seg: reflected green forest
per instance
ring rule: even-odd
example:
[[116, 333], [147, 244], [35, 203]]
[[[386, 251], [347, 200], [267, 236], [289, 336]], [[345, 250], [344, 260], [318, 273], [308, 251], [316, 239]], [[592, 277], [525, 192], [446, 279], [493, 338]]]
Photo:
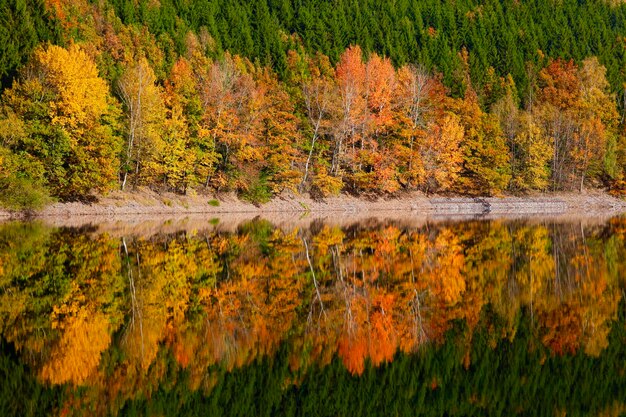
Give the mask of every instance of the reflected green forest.
[[208, 221], [203, 228], [142, 234], [91, 227], [53, 227], [37, 222], [0, 223], [0, 404], [1, 416], [439, 416], [443, 415], [626, 416], [626, 218], [614, 218], [607, 221], [524, 220], [424, 222], [418, 225], [389, 220], [374, 220], [339, 226], [313, 220], [305, 227], [278, 226], [258, 218], [230, 228]]

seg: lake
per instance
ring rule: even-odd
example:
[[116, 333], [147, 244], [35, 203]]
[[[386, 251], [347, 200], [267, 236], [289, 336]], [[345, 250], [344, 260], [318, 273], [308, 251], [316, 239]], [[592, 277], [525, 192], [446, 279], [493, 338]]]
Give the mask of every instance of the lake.
[[294, 222], [223, 218], [190, 222], [117, 222], [76, 226], [38, 222], [4, 222], [0, 227], [0, 416], [413, 416], [470, 415], [509, 416], [620, 415], [626, 413], [626, 218], [590, 219], [566, 218], [423, 220], [373, 218], [336, 221], [304, 218]]

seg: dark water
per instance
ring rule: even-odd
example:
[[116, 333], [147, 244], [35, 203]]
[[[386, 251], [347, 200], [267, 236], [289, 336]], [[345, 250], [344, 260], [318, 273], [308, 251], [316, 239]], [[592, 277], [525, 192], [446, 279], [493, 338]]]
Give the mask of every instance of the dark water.
[[314, 222], [304, 227], [275, 226], [264, 220], [249, 221], [229, 230], [217, 223], [195, 230], [141, 234], [88, 228], [52, 228], [39, 223], [0, 224], [0, 416], [108, 416], [262, 416], [526, 415], [531, 416], [624, 415], [626, 397], [626, 219], [615, 218], [608, 221], [479, 221], [414, 224], [374, 220], [341, 227]]

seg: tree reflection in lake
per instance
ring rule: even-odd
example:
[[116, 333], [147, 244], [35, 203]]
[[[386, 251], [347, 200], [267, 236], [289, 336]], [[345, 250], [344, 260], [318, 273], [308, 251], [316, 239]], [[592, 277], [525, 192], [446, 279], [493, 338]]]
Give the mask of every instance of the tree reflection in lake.
[[280, 228], [260, 219], [242, 224], [232, 233], [214, 226], [201, 231], [158, 234], [148, 237], [112, 235], [87, 228], [51, 228], [38, 223], [8, 223], [0, 226], [0, 325], [2, 349], [1, 366], [7, 382], [1, 389], [0, 411], [4, 415], [277, 415], [342, 415], [489, 414], [620, 413], [626, 410], [619, 401], [626, 397], [626, 336], [623, 295], [626, 282], [626, 219], [615, 218], [605, 223], [497, 221], [442, 222], [410, 227], [393, 221], [368, 222], [341, 228], [314, 221], [308, 228]]

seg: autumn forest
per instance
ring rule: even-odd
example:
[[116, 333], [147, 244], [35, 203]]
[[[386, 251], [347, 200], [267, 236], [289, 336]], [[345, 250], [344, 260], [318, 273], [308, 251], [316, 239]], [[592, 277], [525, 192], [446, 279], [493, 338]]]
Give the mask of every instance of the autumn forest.
[[[370, 196], [391, 195], [408, 189], [426, 193], [483, 195], [605, 188], [619, 194], [626, 183], [626, 134], [623, 115], [626, 62], [626, 6], [602, 1], [475, 1], [443, 2], [407, 0], [391, 2], [339, 2], [335, 9], [323, 1], [166, 1], [118, 0], [112, 1], [10, 0], [0, 5], [2, 94], [0, 112], [0, 204], [13, 209], [39, 207], [53, 200], [85, 200], [114, 189], [131, 190], [142, 186], [184, 194], [234, 192], [243, 199], [260, 204], [283, 192], [306, 193], [318, 198], [344, 193]], [[362, 33], [352, 24], [367, 28]]]
[[106, 417], [127, 416], [550, 416], [617, 416], [626, 413], [626, 218], [626, 61], [626, 2], [607, 0], [0, 0], [0, 416]]

